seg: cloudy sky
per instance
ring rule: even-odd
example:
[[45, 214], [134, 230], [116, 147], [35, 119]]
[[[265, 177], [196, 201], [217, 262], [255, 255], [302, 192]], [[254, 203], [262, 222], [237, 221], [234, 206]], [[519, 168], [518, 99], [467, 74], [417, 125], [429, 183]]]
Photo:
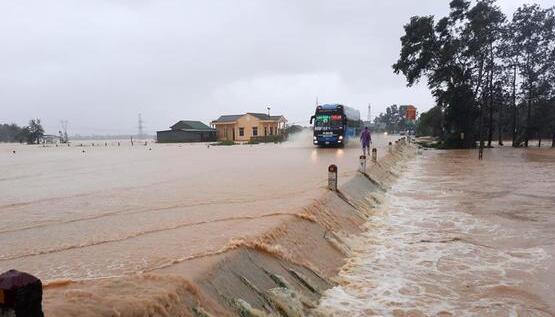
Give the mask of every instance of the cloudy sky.
[[[414, 104], [422, 111], [433, 105], [433, 100], [425, 86], [407, 88], [403, 78], [392, 73], [391, 66], [398, 57], [402, 27], [413, 15], [446, 15], [448, 8], [448, 0], [204, 0], [200, 1], [170, 0], [97, 0], [85, 1], [65, 0], [9, 1], [0, 1], [0, 121], [24, 124], [31, 118], [40, 117], [49, 133], [55, 133], [60, 127], [60, 120], [69, 120], [70, 134], [124, 134], [137, 132], [137, 114], [142, 114], [148, 132], [165, 129], [179, 119], [210, 121], [222, 114], [249, 112], [265, 112], [268, 104], [273, 114], [284, 114], [291, 123], [305, 123], [313, 112], [316, 96], [322, 104], [336, 102], [358, 107], [365, 118], [369, 103], [376, 114], [391, 104]], [[507, 14], [522, 4], [522, 0], [500, 0], [499, 4]], [[555, 6], [555, 0], [537, 1], [544, 6]]]

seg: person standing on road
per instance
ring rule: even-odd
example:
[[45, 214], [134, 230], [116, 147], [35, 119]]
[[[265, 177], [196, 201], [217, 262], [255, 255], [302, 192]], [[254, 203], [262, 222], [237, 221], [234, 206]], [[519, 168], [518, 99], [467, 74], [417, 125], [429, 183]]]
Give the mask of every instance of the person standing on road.
[[370, 145], [372, 141], [371, 139], [371, 135], [369, 130], [368, 127], [365, 127], [361, 134], [360, 138], [362, 146], [363, 151], [363, 155], [370, 155]]

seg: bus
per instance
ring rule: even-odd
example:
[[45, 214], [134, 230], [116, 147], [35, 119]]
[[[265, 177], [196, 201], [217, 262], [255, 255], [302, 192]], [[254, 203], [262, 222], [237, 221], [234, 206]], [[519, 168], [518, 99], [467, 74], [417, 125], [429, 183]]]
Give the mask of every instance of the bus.
[[311, 116], [310, 123], [311, 125], [314, 121], [313, 134], [313, 144], [319, 146], [337, 146], [342, 147], [352, 138], [356, 138], [360, 132], [361, 126], [360, 113], [358, 110], [339, 104], [327, 104], [323, 105], [318, 105], [316, 108], [315, 115]]

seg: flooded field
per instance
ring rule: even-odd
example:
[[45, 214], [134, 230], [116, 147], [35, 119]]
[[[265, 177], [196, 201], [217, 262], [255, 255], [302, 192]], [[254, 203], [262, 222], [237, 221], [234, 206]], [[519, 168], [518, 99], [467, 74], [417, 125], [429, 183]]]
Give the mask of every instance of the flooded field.
[[555, 316], [555, 163], [555, 152], [551, 149], [520, 149], [504, 148], [485, 151], [485, 161], [478, 161], [476, 151], [427, 151], [409, 164], [404, 174], [387, 194], [384, 203], [366, 225], [366, 232], [348, 242], [354, 253], [339, 274], [339, 285], [327, 291], [314, 315], [321, 316]]
[[[75, 142], [71, 147], [39, 146], [0, 144], [0, 272], [14, 268], [31, 273], [44, 280], [105, 278], [152, 271], [200, 256], [219, 253], [227, 248], [231, 239], [254, 236], [268, 230], [281, 220], [290, 218], [326, 190], [327, 166], [332, 163], [339, 164], [339, 182], [344, 182], [356, 173], [360, 151], [356, 145], [342, 149], [316, 149], [311, 144], [311, 135], [305, 135], [294, 141], [282, 144], [222, 146], [208, 146], [204, 144], [145, 144], [137, 142], [132, 148], [128, 142], [97, 142], [94, 147], [90, 141], [81, 147]], [[385, 140], [376, 136], [376, 145], [384, 152]]]

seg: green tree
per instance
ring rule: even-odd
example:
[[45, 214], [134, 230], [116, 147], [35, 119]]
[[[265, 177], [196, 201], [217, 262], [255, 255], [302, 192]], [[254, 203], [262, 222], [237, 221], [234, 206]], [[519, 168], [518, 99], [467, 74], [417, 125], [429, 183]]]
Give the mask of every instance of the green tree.
[[41, 124], [40, 119], [34, 119], [29, 121], [29, 126], [25, 128], [25, 134], [27, 141], [28, 144], [39, 144], [42, 139], [44, 136], [44, 130]]
[[534, 5], [524, 5], [516, 10], [513, 16], [510, 28], [512, 34], [510, 38], [512, 48], [513, 58], [522, 78], [521, 89], [523, 93], [526, 106], [526, 110], [525, 131], [517, 141], [515, 145], [517, 146], [523, 141], [525, 146], [527, 146], [533, 129], [532, 109], [534, 105], [544, 103], [549, 97], [553, 89], [545, 89], [548, 82], [550, 82], [555, 60], [555, 17], [553, 8], [543, 9], [535, 3]]
[[443, 112], [441, 107], [435, 106], [428, 111], [421, 114], [416, 124], [416, 136], [431, 136], [436, 137], [443, 138]]
[[24, 129], [18, 126], [14, 123], [10, 124], [0, 124], [0, 142], [21, 142], [21, 134], [23, 130]]
[[412, 86], [423, 77], [427, 77], [427, 83], [436, 99], [438, 106], [444, 109], [444, 120], [447, 133], [444, 137], [448, 147], [474, 147], [476, 138], [475, 121], [479, 114], [483, 115], [484, 103], [486, 96], [484, 80], [487, 73], [493, 74], [493, 52], [505, 18], [493, 0], [479, 0], [473, 8], [468, 0], [452, 0], [450, 4], [450, 14], [436, 22], [432, 16], [413, 17], [405, 27], [405, 34], [401, 39], [402, 46], [399, 60], [393, 66], [394, 72], [405, 76], [408, 86]]
[[384, 125], [387, 132], [392, 134], [400, 131], [404, 127], [403, 122], [404, 118], [401, 117], [401, 114], [397, 105], [392, 105], [387, 107], [385, 113], [380, 113], [380, 115], [376, 117], [374, 121], [376, 125]]

